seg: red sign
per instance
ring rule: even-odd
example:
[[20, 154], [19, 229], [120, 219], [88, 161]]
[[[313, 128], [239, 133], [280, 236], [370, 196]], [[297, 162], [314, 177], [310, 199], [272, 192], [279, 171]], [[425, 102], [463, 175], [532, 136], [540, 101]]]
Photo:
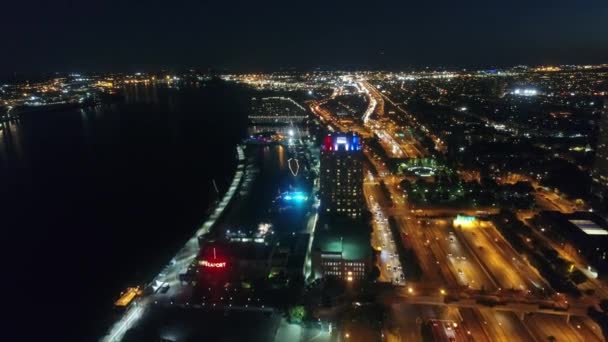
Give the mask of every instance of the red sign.
[[204, 267], [215, 268], [225, 268], [226, 266], [226, 262], [210, 262], [206, 260], [200, 260], [198, 264]]

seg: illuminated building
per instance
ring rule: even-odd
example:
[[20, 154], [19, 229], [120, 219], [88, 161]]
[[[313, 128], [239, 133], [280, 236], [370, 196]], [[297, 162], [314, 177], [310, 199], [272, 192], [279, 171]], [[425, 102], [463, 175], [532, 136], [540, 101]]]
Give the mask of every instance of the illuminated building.
[[266, 97], [264, 98], [252, 98], [252, 109], [248, 119], [254, 124], [287, 124], [300, 122], [307, 118], [307, 113], [304, 107], [303, 107], [292, 99], [283, 97]]
[[594, 164], [592, 169], [593, 191], [595, 195], [601, 199], [603, 203], [602, 207], [603, 211], [607, 208], [606, 199], [608, 199], [608, 99], [604, 101], [603, 108], [598, 125], [598, 131], [597, 144]]
[[315, 235], [312, 258], [313, 269], [317, 277], [322, 277], [333, 276], [348, 281], [352, 281], [364, 279], [371, 266], [371, 257], [372, 253], [369, 232], [363, 229], [359, 229], [348, 226], [340, 229], [333, 228], [325, 230], [320, 228]]
[[243, 238], [231, 233], [228, 240], [223, 240], [209, 241], [202, 246], [197, 259], [197, 268], [198, 280], [207, 285], [222, 285], [227, 282], [261, 279], [266, 278], [272, 269], [285, 269], [289, 253], [279, 253], [275, 243], [270, 244], [261, 241], [259, 237]]
[[357, 219], [361, 217], [363, 208], [363, 191], [362, 148], [360, 138], [357, 133], [350, 133], [336, 133], [328, 135], [325, 139], [321, 150], [320, 173], [320, 194], [322, 209], [327, 214]]

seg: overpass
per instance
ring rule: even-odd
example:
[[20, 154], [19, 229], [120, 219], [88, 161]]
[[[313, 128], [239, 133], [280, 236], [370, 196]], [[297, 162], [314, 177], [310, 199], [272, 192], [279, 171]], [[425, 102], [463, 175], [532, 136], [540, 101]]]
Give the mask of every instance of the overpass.
[[[564, 316], [567, 323], [571, 316], [587, 316], [588, 305], [584, 303], [580, 303], [576, 302], [571, 304], [567, 310], [556, 310], [548, 308], [543, 308], [541, 304], [537, 303], [514, 302], [501, 304], [491, 306], [492, 309], [497, 310], [513, 312], [522, 320], [524, 319], [526, 314], [535, 313], [540, 313]], [[472, 308], [476, 309], [483, 308], [489, 308], [490, 306], [478, 303], [477, 299], [473, 298], [457, 300], [446, 303], [443, 296], [426, 296], [398, 294], [388, 295], [385, 299], [392, 303], [425, 305], [440, 306], [445, 306], [451, 308]]]

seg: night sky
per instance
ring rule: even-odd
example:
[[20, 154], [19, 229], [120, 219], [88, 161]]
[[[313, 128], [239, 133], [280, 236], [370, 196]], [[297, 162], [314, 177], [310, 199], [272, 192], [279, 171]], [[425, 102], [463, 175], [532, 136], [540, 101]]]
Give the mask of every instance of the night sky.
[[506, 66], [518, 64], [575, 63], [608, 62], [608, 0], [599, 0], [417, 1], [272, 1], [230, 1], [176, 0], [170, 1], [100, 0], [10, 1], [2, 3], [0, 69], [1, 73], [51, 71], [138, 71], [190, 67], [253, 71], [276, 70], [284, 68], [312, 69], [318, 67], [326, 69], [346, 68], [393, 69], [414, 66], [460, 66], [465, 67]]

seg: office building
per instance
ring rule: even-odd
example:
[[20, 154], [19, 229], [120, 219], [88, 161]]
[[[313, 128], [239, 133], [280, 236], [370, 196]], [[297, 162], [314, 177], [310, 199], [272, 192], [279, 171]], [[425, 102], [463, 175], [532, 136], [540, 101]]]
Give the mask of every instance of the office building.
[[355, 133], [350, 132], [348, 133], [334, 133], [325, 137], [323, 145], [321, 149], [320, 172], [320, 196], [322, 209], [323, 213], [333, 216], [348, 217], [346, 218], [357, 219], [361, 217], [364, 205], [363, 196], [363, 172], [362, 149], [360, 137]]
[[325, 229], [319, 228], [316, 234], [313, 247], [312, 260], [313, 268], [316, 278], [332, 276], [347, 281], [353, 281], [365, 279], [372, 264], [372, 250], [370, 244], [370, 235], [369, 231], [360, 227], [343, 226]]

